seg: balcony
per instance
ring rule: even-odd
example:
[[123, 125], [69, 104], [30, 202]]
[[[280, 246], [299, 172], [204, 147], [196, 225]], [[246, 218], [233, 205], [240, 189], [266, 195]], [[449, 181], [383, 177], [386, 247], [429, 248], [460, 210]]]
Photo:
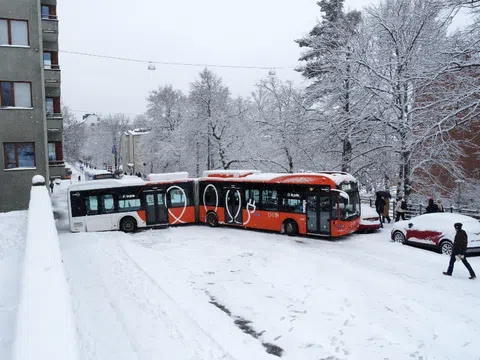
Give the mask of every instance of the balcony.
[[51, 178], [64, 178], [65, 176], [65, 165], [63, 161], [64, 160], [60, 161], [49, 161], [49, 173]]
[[[51, 15], [48, 19], [44, 18], [42, 18], [42, 36], [44, 41], [47, 42], [58, 42], [58, 21], [55, 16]], [[50, 19], [50, 17], [55, 17], [55, 19]]]
[[63, 131], [63, 117], [61, 113], [51, 113], [47, 112], [47, 131], [50, 132], [59, 132]]
[[60, 69], [58, 65], [51, 65], [47, 67], [44, 67], [45, 85], [47, 87], [60, 87], [61, 81], [61, 74]]

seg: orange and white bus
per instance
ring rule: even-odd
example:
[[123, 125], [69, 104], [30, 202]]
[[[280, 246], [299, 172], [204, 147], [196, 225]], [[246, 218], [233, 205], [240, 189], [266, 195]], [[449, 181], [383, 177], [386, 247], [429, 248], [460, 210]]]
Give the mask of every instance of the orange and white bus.
[[277, 231], [291, 235], [299, 234], [336, 237], [352, 233], [358, 230], [360, 217], [360, 200], [357, 181], [352, 175], [342, 172], [300, 173], [292, 174], [266, 174], [248, 170], [246, 171], [207, 171], [199, 181], [199, 221], [213, 227], [221, 224], [247, 228]]
[[70, 228], [71, 232], [121, 230], [127, 232], [131, 232], [138, 228], [194, 223], [196, 222], [194, 189], [195, 180], [188, 178], [188, 173], [172, 173], [166, 174], [153, 175], [145, 181], [137, 177], [118, 179], [110, 179], [73, 183], [68, 187], [68, 203]]

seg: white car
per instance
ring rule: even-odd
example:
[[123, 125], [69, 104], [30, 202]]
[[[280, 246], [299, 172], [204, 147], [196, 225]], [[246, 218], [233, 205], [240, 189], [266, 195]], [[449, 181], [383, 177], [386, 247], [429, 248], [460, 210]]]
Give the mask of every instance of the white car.
[[476, 219], [468, 216], [452, 213], [430, 213], [415, 217], [409, 220], [399, 221], [394, 224], [391, 233], [391, 240], [405, 244], [413, 244], [431, 247], [444, 254], [451, 255], [453, 248], [453, 244], [456, 232], [454, 225], [456, 223], [463, 223], [462, 229], [467, 233], [468, 241], [467, 253], [480, 252], [480, 222]]

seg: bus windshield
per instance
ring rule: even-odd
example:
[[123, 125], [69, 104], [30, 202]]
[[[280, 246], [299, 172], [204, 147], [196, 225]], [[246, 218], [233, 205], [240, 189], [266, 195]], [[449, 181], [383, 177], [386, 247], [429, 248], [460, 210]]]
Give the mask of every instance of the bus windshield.
[[340, 200], [341, 220], [348, 220], [356, 218], [360, 216], [360, 197], [358, 191], [347, 191], [349, 197], [348, 199], [340, 196], [339, 199]]

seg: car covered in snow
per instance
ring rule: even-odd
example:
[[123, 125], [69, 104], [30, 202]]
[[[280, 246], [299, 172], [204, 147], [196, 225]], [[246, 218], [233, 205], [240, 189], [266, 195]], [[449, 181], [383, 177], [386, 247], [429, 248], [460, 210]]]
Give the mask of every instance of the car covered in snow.
[[359, 227], [358, 231], [360, 232], [375, 231], [381, 227], [378, 213], [371, 207], [367, 204], [361, 204], [361, 215]]
[[391, 239], [396, 242], [433, 248], [444, 254], [451, 255], [453, 248], [453, 244], [456, 232], [454, 225], [456, 223], [462, 223], [465, 231], [468, 237], [468, 244], [467, 253], [480, 252], [480, 222], [472, 217], [451, 213], [429, 213], [412, 218], [412, 219], [396, 222], [393, 226], [391, 233]]

